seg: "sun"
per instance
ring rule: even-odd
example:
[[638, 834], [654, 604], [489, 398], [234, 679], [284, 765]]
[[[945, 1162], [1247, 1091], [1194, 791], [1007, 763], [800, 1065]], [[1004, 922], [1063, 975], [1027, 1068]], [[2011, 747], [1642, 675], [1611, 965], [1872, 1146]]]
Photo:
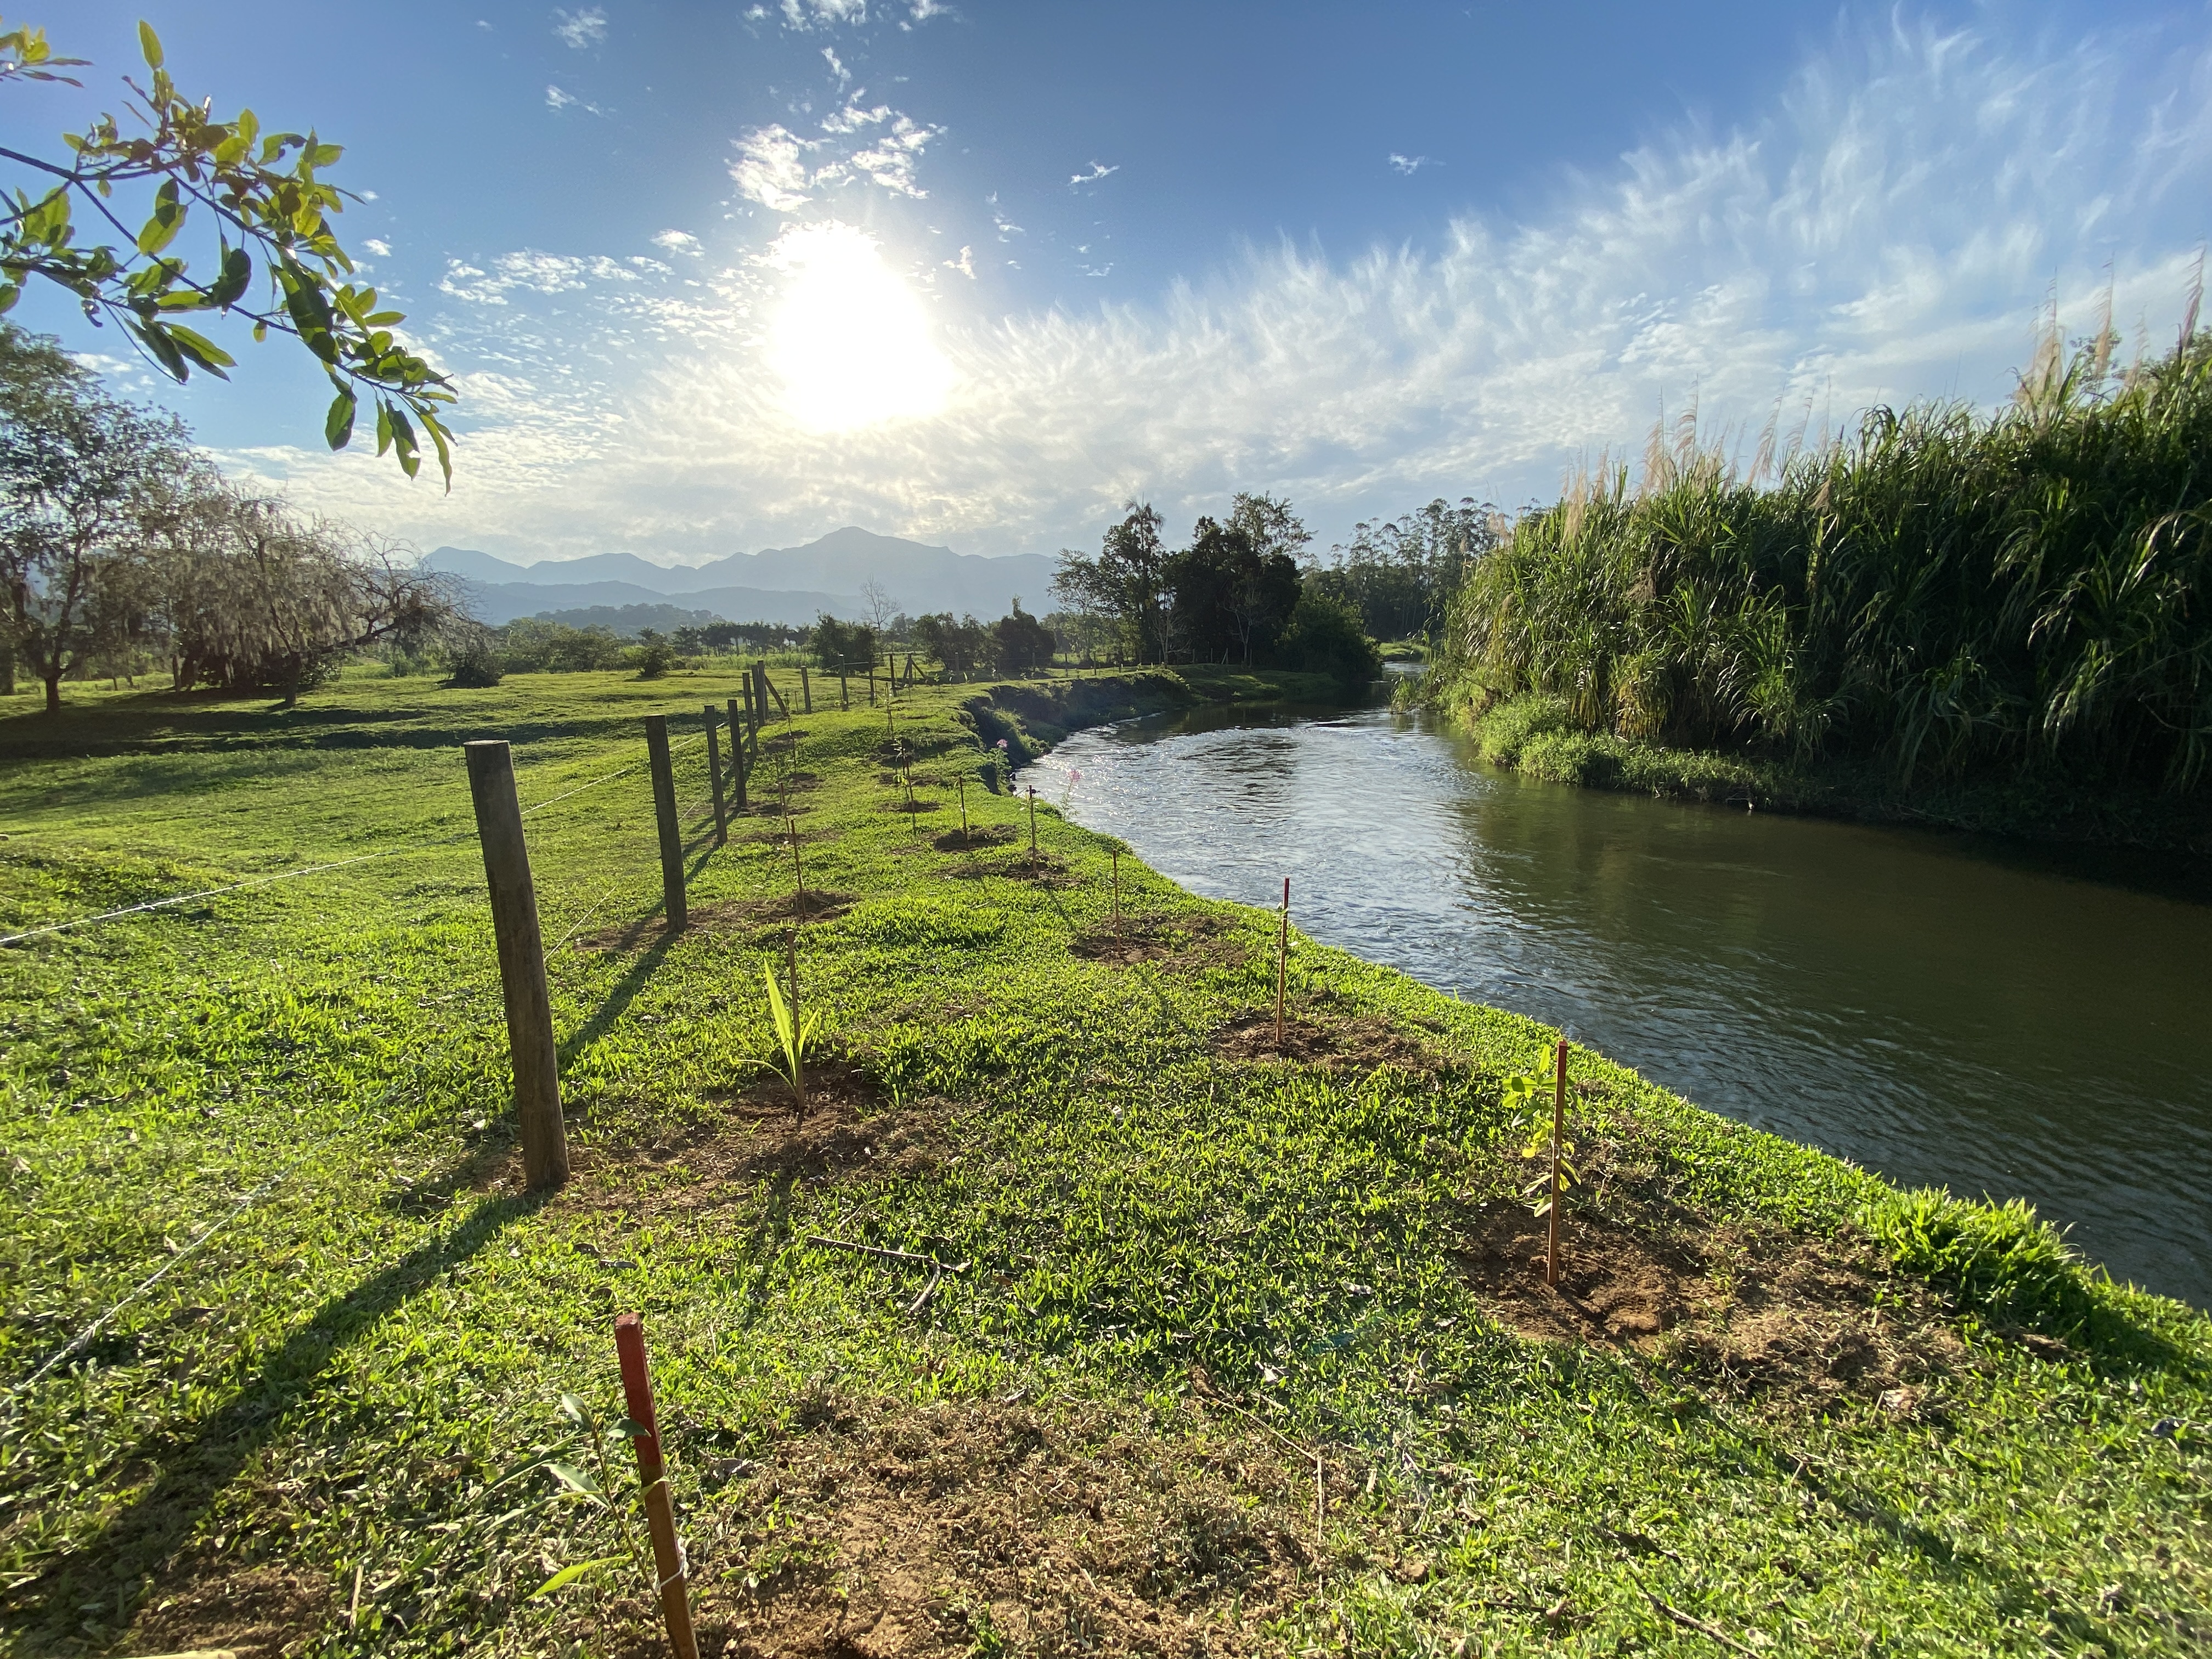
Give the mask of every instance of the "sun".
[[787, 406], [800, 424], [818, 431], [843, 431], [896, 419], [927, 416], [940, 410], [954, 378], [951, 368], [931, 341], [928, 319], [914, 290], [886, 265], [876, 240], [860, 228], [835, 222], [791, 228], [778, 240], [773, 258], [786, 274], [783, 296], [769, 327], [765, 362], [784, 383]]

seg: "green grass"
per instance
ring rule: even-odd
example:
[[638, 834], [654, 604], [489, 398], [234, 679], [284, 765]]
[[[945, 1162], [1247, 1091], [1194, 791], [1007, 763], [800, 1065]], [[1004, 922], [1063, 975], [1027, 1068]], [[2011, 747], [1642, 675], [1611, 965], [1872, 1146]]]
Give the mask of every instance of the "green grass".
[[[620, 1553], [615, 1525], [533, 1462], [588, 1462], [560, 1400], [614, 1415], [613, 1317], [644, 1313], [704, 1625], [741, 1652], [860, 1600], [902, 1549], [933, 1561], [912, 1650], [1045, 1651], [1088, 1626], [1154, 1650], [1710, 1654], [1702, 1622], [1753, 1650], [1807, 1653], [2189, 1652], [2211, 1632], [2212, 1328], [2197, 1314], [2094, 1278], [2021, 1215], [1897, 1194], [1849, 1165], [1724, 1122], [1577, 1050], [1587, 1224], [1705, 1243], [1707, 1283], [1747, 1308], [1762, 1260], [1867, 1261], [1874, 1319], [1920, 1333], [1909, 1410], [1858, 1389], [1760, 1380], [1693, 1346], [1528, 1340], [1470, 1273], [1472, 1240], [1514, 1179], [1497, 1084], [1552, 1034], [1300, 938], [1290, 964], [1292, 1012], [1407, 1064], [1322, 1067], [1219, 1052], [1218, 1028], [1273, 1006], [1272, 918], [1192, 898], [1124, 858], [1123, 905], [1177, 954], [1125, 967], [1077, 953], [1107, 917], [1104, 842], [1039, 807], [1048, 882], [1030, 879], [1024, 842], [948, 854], [929, 839], [956, 822], [951, 780], [1085, 722], [1210, 696], [1279, 694], [1266, 677], [1162, 673], [917, 694], [896, 723], [935, 813], [908, 827], [879, 708], [799, 720], [807, 883], [845, 902], [799, 942], [806, 1006], [821, 1009], [844, 1105], [795, 1135], [774, 1091], [763, 963], [781, 955], [788, 849], [687, 823], [692, 931], [660, 933], [652, 805], [641, 769], [546, 806], [526, 819], [548, 942], [550, 977], [576, 1179], [550, 1197], [516, 1190], [495, 964], [458, 744], [508, 735], [526, 808], [642, 762], [641, 714], [674, 714], [679, 800], [706, 796], [696, 710], [735, 681], [521, 676], [482, 692], [349, 678], [287, 712], [240, 702], [82, 696], [61, 720], [0, 724], [0, 932], [350, 857], [386, 857], [0, 951], [2, 1376], [20, 1380], [159, 1266], [170, 1274], [0, 1419], [0, 1651], [138, 1652], [222, 1634], [249, 1652], [622, 1652], [651, 1629], [638, 1575], [620, 1565], [533, 1600], [556, 1566]], [[820, 1235], [973, 1264], [929, 1295], [912, 1267], [809, 1242]], [[969, 787], [972, 817], [1026, 834], [1021, 803]], [[1311, 1464], [1292, 1446], [1320, 1449], [1328, 1509], [1316, 1542]], [[863, 1491], [883, 1553], [854, 1545]], [[1078, 1475], [1040, 1486], [1044, 1447]]]

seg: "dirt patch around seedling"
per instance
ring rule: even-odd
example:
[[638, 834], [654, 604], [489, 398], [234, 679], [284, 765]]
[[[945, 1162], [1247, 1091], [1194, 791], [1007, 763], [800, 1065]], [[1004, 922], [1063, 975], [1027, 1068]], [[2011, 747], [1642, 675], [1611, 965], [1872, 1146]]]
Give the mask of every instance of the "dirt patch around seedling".
[[1041, 850], [1033, 860], [1024, 842], [1016, 852], [994, 859], [972, 859], [945, 870], [945, 876], [958, 879], [996, 878], [1024, 882], [1048, 888], [1064, 889], [1082, 885], [1082, 878], [1073, 872], [1065, 860]]
[[[1086, 927], [1070, 939], [1069, 952], [1077, 957], [1120, 967], [1150, 962], [1194, 969], [1239, 967], [1250, 960], [1250, 946], [1231, 925], [1208, 914], [1136, 918], [1125, 915], [1118, 931], [1110, 921]], [[1267, 1036], [1273, 1043], [1272, 1018]]]
[[[1185, 1410], [1158, 1429], [1129, 1408], [967, 1400], [923, 1406], [848, 1400], [823, 1392], [801, 1399], [789, 1430], [754, 1461], [725, 1460], [726, 1482], [706, 1499], [692, 1546], [702, 1648], [741, 1659], [932, 1659], [982, 1652], [1087, 1652], [1231, 1656], [1272, 1650], [1258, 1627], [1295, 1601], [1310, 1563], [1311, 1474], [1248, 1425]], [[641, 1594], [629, 1593], [623, 1623], [643, 1634], [652, 1616]]]
[[[769, 828], [732, 835], [730, 839], [736, 842], [788, 847], [793, 839], [792, 832], [786, 829]], [[801, 844], [808, 845], [832, 842], [840, 838], [837, 831], [826, 830], [797, 831], [796, 838]]]
[[932, 813], [939, 810], [940, 803], [934, 799], [918, 796], [909, 804], [904, 798], [883, 804], [882, 811], [898, 813]]
[[332, 1587], [324, 1577], [302, 1578], [273, 1565], [242, 1567], [215, 1559], [174, 1565], [158, 1576], [125, 1640], [131, 1650], [161, 1653], [228, 1650], [245, 1659], [272, 1659], [290, 1646], [328, 1627], [334, 1612]]
[[1440, 1066], [1440, 1057], [1413, 1036], [1373, 1015], [1322, 1021], [1307, 1013], [1290, 1012], [1285, 1023], [1283, 1042], [1279, 1047], [1273, 1015], [1269, 1012], [1240, 1016], [1216, 1031], [1211, 1046], [1221, 1058], [1242, 1061], [1287, 1060], [1336, 1071], [1367, 1071], [1388, 1066], [1411, 1072], [1432, 1072]]
[[[1711, 1229], [1674, 1207], [1576, 1188], [1564, 1203], [1560, 1283], [1546, 1285], [1547, 1224], [1517, 1198], [1493, 1197], [1471, 1212], [1455, 1255], [1462, 1272], [1508, 1327], [1524, 1337], [1636, 1351], [1730, 1395], [1869, 1399], [1899, 1417], [1921, 1414], [1928, 1380], [1967, 1358], [1940, 1298], [1921, 1282], [1893, 1273], [1871, 1242], [1853, 1233], [1804, 1232], [1744, 1222]], [[1507, 1178], [1517, 1183], [1541, 1177], [1542, 1162], [1510, 1159]], [[1583, 1173], [1595, 1182], [1605, 1172], [1586, 1163]]]
[[582, 1153], [566, 1202], [639, 1212], [699, 1207], [728, 1198], [733, 1187], [757, 1182], [862, 1178], [922, 1178], [934, 1170], [945, 1142], [946, 1102], [921, 1101], [891, 1108], [872, 1081], [846, 1062], [828, 1059], [809, 1068], [804, 1115], [785, 1079], [770, 1074], [728, 1097], [715, 1118], [672, 1139], [643, 1146]]
[[[686, 931], [694, 933], [757, 928], [781, 923], [826, 921], [842, 915], [855, 902], [853, 895], [823, 889], [808, 889], [803, 896], [789, 892], [773, 898], [720, 902], [689, 907]], [[579, 951], [620, 954], [631, 952], [669, 936], [663, 915], [656, 912], [632, 921], [577, 935], [571, 944]]]
[[1018, 832], [1012, 826], [971, 824], [968, 828], [950, 830], [936, 836], [932, 843], [939, 851], [950, 852], [969, 851], [1006, 845], [1016, 840]]

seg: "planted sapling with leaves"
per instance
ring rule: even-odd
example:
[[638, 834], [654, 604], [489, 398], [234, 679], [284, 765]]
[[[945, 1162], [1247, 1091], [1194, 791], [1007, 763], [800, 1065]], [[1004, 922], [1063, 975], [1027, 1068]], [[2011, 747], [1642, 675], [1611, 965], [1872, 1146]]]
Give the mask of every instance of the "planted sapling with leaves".
[[[1531, 1213], [1547, 1221], [1547, 1285], [1558, 1285], [1561, 1237], [1560, 1201], [1565, 1190], [1578, 1180], [1571, 1158], [1575, 1144], [1564, 1136], [1564, 1116], [1568, 1044], [1564, 1038], [1558, 1041], [1551, 1055], [1550, 1079], [1546, 1078], [1545, 1057], [1540, 1055], [1528, 1070], [1509, 1074], [1503, 1082], [1503, 1103], [1515, 1130], [1527, 1135], [1521, 1155], [1525, 1161], [1549, 1158], [1547, 1172], [1524, 1188], [1524, 1196], [1534, 1198]], [[1540, 1099], [1548, 1079], [1554, 1097], [1547, 1130]]]

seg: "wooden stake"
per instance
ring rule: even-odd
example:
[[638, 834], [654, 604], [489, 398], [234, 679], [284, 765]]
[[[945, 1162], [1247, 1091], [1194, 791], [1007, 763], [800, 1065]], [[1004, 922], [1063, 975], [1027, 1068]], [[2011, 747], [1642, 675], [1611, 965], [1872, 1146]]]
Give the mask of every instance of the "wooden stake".
[[803, 712], [809, 714], [812, 714], [811, 690], [811, 681], [807, 667], [803, 662], [799, 667], [803, 701]]
[[716, 710], [711, 703], [704, 707], [704, 716], [713, 810], [718, 845], [726, 841], [727, 828], [723, 775], [720, 763]]
[[848, 711], [850, 707], [848, 676], [842, 672], [838, 677], [839, 683], [841, 711]]
[[665, 714], [652, 714], [645, 718], [663, 878], [665, 911], [671, 931], [682, 930], [688, 923], [682, 843], [675, 796]]
[[1118, 940], [1121, 933], [1121, 916], [1119, 901], [1118, 848], [1109, 849], [1112, 874], [1112, 917], [1115, 933]]
[[640, 1316], [631, 1312], [617, 1317], [616, 1335], [628, 1418], [638, 1431], [633, 1440], [655, 1564], [658, 1591], [674, 1659], [699, 1659], [689, 1600], [685, 1565], [676, 1528], [672, 1494], [667, 1483]]
[[969, 823], [965, 806], [964, 795], [965, 772], [956, 773], [956, 785], [958, 793], [963, 841], [966, 842], [969, 836]]
[[1568, 1044], [1563, 1037], [1557, 1042], [1555, 1052], [1555, 1102], [1553, 1133], [1552, 1136], [1547, 1273], [1547, 1285], [1556, 1286], [1559, 1281], [1560, 1249], [1561, 1146], [1563, 1134]]
[[514, 1105], [522, 1142], [526, 1186], [534, 1191], [561, 1185], [569, 1175], [558, 1084], [558, 1058], [550, 1012], [538, 915], [507, 742], [488, 740], [467, 743], [464, 751], [489, 891], [514, 1079]]
[[1284, 880], [1279, 926], [1278, 979], [1275, 1015], [1276, 1042], [1279, 1052], [1283, 1050], [1285, 1042], [1285, 1014], [1287, 958], [1287, 922], [1291, 882], [1286, 877]]
[[1030, 785], [1027, 788], [1028, 813], [1030, 840], [1030, 860], [1034, 871], [1038, 860], [1038, 848], [1036, 822], [1036, 787]]
[[732, 778], [733, 787], [733, 810], [740, 815], [747, 811], [747, 768], [743, 726], [740, 720], [738, 698], [731, 697], [726, 702], [732, 746]]

